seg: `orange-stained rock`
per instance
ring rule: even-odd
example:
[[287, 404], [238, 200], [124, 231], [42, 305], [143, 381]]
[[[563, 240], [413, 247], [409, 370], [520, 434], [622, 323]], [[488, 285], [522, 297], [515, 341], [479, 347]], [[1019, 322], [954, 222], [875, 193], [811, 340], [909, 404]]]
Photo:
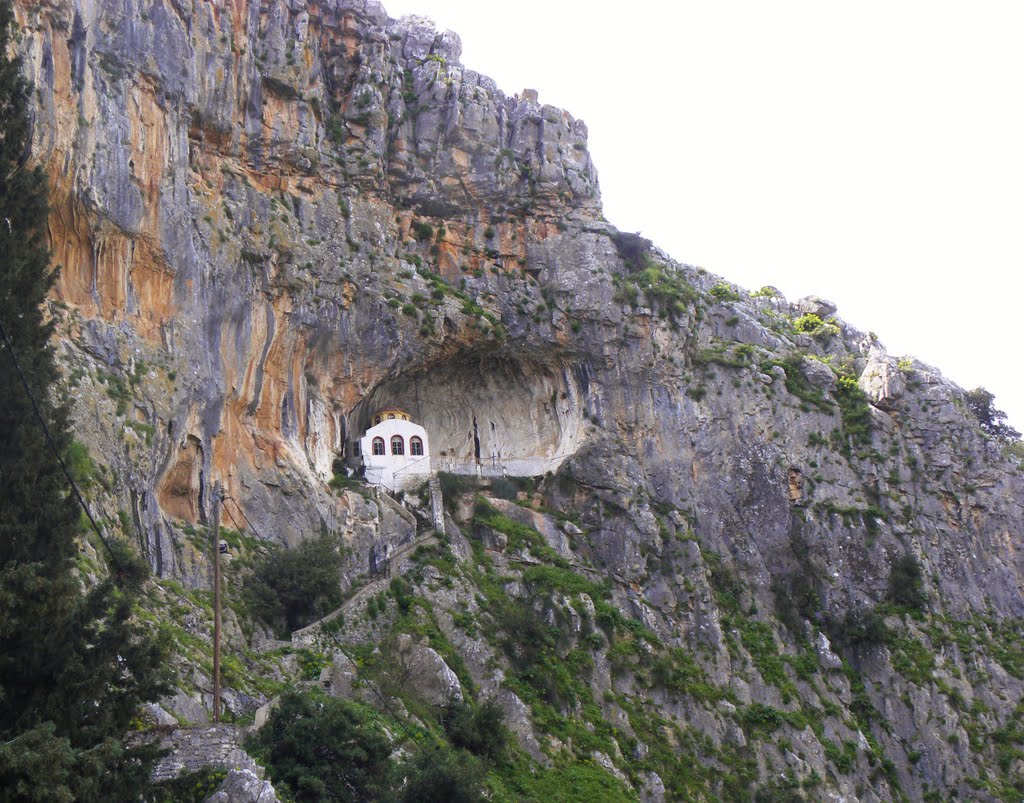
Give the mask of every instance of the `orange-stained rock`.
[[199, 439], [189, 434], [183, 443], [179, 445], [175, 460], [160, 481], [158, 489], [158, 498], [161, 510], [169, 518], [194, 523], [199, 522], [200, 477], [203, 464], [203, 450]]

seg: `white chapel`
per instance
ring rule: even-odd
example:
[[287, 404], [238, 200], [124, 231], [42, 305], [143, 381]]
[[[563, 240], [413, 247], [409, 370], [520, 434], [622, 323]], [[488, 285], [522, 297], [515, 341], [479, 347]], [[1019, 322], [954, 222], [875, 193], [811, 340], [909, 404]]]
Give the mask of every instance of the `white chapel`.
[[366, 481], [394, 491], [398, 491], [424, 481], [429, 476], [431, 469], [428, 437], [425, 428], [411, 421], [407, 413], [398, 409], [383, 409], [373, 415], [373, 424], [360, 440], [360, 452], [364, 462]]

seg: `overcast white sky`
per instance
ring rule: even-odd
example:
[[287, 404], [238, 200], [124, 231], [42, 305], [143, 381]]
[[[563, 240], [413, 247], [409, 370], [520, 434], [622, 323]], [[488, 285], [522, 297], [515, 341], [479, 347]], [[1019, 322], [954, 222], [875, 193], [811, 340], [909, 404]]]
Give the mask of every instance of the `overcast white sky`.
[[984, 385], [1017, 428], [1024, 430], [1024, 371], [1018, 348], [1024, 248], [1024, 2], [824, 2], [813, 0], [595, 3], [524, 0], [501, 5], [461, 0], [383, 0], [390, 16], [419, 13], [462, 36], [464, 65], [492, 77], [507, 94], [534, 87], [543, 102], [560, 106], [587, 123], [607, 218], [622, 230], [639, 231], [680, 261], [702, 266], [750, 289], [775, 284], [792, 300], [813, 292], [837, 302], [840, 316], [862, 329], [876, 332], [892, 354], [913, 354], [966, 387]]

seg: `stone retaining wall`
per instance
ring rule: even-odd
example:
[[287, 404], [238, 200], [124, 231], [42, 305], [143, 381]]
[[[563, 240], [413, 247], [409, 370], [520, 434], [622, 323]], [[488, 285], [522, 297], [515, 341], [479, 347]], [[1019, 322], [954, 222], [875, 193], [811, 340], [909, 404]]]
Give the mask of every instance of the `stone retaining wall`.
[[161, 746], [172, 751], [158, 763], [153, 772], [152, 779], [157, 782], [167, 780], [208, 767], [224, 767], [228, 769], [248, 769], [263, 777], [263, 769], [242, 749], [242, 743], [247, 733], [247, 728], [233, 725], [220, 725], [211, 727], [178, 729], [162, 740]]

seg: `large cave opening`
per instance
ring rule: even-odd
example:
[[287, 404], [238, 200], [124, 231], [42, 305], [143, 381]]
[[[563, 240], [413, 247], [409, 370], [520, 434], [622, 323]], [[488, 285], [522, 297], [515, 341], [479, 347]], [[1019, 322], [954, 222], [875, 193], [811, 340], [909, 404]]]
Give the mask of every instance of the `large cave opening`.
[[358, 439], [371, 424], [374, 411], [391, 407], [407, 411], [414, 422], [427, 429], [433, 470], [489, 476], [537, 476], [557, 469], [561, 462], [580, 448], [587, 435], [588, 373], [583, 365], [554, 360], [466, 351], [446, 360], [410, 369], [384, 380], [374, 387], [348, 415], [350, 439]]

